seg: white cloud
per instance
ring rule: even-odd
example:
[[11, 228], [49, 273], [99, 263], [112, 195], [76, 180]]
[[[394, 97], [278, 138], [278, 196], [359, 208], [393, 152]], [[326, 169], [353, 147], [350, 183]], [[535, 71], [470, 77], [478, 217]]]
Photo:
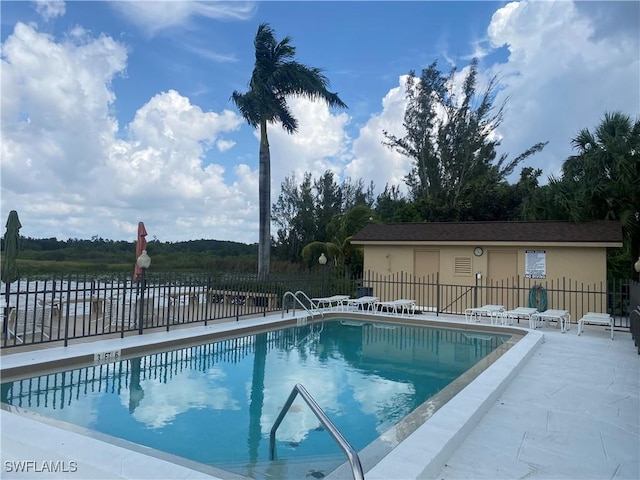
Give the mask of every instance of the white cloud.
[[233, 239], [246, 242], [255, 241], [253, 231], [243, 223], [254, 224], [257, 211], [253, 202], [257, 189], [250, 177], [258, 177], [249, 167], [239, 166], [235, 173], [242, 176], [232, 183], [226, 182], [224, 168], [214, 163], [204, 163], [205, 154], [217, 146], [218, 151], [228, 149], [233, 141], [224, 138], [225, 133], [239, 128], [242, 118], [230, 111], [206, 112], [173, 90], [156, 95], [138, 110], [133, 120], [126, 128], [128, 138], [120, 138], [118, 125], [110, 110], [116, 98], [110, 84], [126, 68], [127, 52], [124, 46], [105, 36], [91, 38], [78, 28], [62, 42], [19, 22], [3, 45], [2, 74], [2, 163], [3, 207], [18, 210], [23, 217], [23, 234], [29, 236], [29, 226], [37, 226], [37, 237], [88, 238], [96, 234], [108, 239], [135, 236], [135, 226], [141, 219], [160, 240], [204, 238]]
[[126, 65], [126, 49], [108, 37], [88, 38], [73, 37], [57, 44], [51, 36], [37, 32], [33, 27], [18, 23], [2, 47], [2, 159], [3, 203], [21, 198], [19, 202], [28, 209], [73, 204], [80, 198], [90, 194], [91, 174], [96, 162], [104, 157], [104, 149], [117, 129], [116, 121], [109, 115], [109, 109], [115, 97], [109, 85], [113, 77], [123, 71]]
[[353, 159], [347, 164], [345, 169], [346, 175], [354, 179], [362, 178], [373, 181], [377, 192], [383, 192], [385, 185], [400, 185], [402, 191], [406, 191], [403, 178], [411, 170], [412, 160], [382, 144], [385, 139], [382, 132], [385, 131], [397, 137], [403, 137], [405, 133], [403, 121], [406, 104], [405, 94], [406, 76], [401, 76], [399, 80], [399, 86], [389, 91], [382, 101], [382, 111], [373, 115], [366, 124], [360, 129], [358, 137], [353, 143]]
[[[302, 178], [303, 172], [310, 172], [317, 178], [327, 170], [331, 170], [339, 174], [343, 168], [343, 160], [348, 151], [349, 141], [346, 130], [349, 120], [348, 114], [342, 111], [332, 113], [326, 104], [318, 101], [314, 102], [303, 98], [293, 98], [287, 101], [293, 115], [298, 121], [298, 131], [292, 135], [288, 134], [280, 125], [275, 124], [269, 125], [268, 130], [271, 156], [272, 172], [272, 196], [275, 202], [279, 191], [281, 182], [294, 171], [297, 178]], [[258, 153], [258, 146], [256, 142], [256, 156]], [[256, 138], [260, 134], [256, 131]]]
[[219, 2], [188, 0], [190, 1], [168, 1], [162, 2], [160, 8], [158, 2], [146, 1], [115, 1], [110, 4], [119, 11], [130, 21], [146, 31], [149, 35], [153, 35], [162, 30], [173, 27], [188, 27], [192, 18], [199, 16], [221, 20], [245, 20], [251, 17], [255, 11], [255, 2], [237, 1]]
[[38, 14], [41, 15], [44, 20], [48, 21], [53, 18], [64, 15], [66, 10], [66, 6], [64, 0], [35, 0], [35, 7]]
[[497, 97], [496, 104], [510, 97], [504, 122], [499, 131], [503, 138], [503, 149], [513, 155], [517, 155], [538, 141], [550, 141], [543, 152], [529, 160], [544, 170], [546, 176], [559, 173], [563, 160], [572, 154], [570, 141], [582, 127], [594, 128], [607, 111], [619, 110], [632, 115], [639, 114], [640, 71], [639, 42], [637, 35], [595, 36], [597, 17], [590, 18], [580, 13], [572, 2], [512, 2], [495, 12], [488, 30], [490, 42], [496, 48], [507, 45], [509, 53], [508, 61], [490, 66], [487, 73], [499, 75], [503, 89]]

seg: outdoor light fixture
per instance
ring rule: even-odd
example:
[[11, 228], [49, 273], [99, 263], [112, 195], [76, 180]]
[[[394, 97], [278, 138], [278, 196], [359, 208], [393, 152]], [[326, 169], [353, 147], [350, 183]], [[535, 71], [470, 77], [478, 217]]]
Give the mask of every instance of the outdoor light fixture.
[[479, 271], [477, 272], [476, 273], [476, 279], [480, 280], [482, 277], [482, 273], [483, 272]]
[[321, 253], [320, 258], [319, 256], [318, 263], [321, 265], [325, 265], [327, 262], [327, 258], [324, 253]]
[[136, 263], [140, 269], [146, 269], [150, 267], [151, 263], [151, 259], [148, 254], [146, 250], [143, 250], [140, 256], [137, 258]]
[[141, 252], [136, 261], [137, 266], [142, 270], [141, 284], [140, 287], [140, 313], [138, 321], [138, 327], [140, 336], [143, 332], [143, 324], [144, 314], [145, 310], [144, 305], [145, 300], [144, 297], [146, 286], [146, 281], [145, 276], [146, 270], [150, 267], [151, 263], [151, 259], [147, 253], [146, 249]]

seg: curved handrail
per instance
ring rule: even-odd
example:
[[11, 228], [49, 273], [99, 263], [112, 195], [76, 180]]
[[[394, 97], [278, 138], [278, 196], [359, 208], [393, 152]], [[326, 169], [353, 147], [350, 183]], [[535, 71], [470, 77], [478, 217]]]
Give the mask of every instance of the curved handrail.
[[[313, 312], [308, 308], [304, 304], [297, 296], [301, 292], [307, 300], [309, 298], [302, 291], [298, 291], [294, 294], [292, 291], [288, 291], [283, 294], [282, 305], [282, 313], [281, 315], [284, 319], [285, 309], [285, 301], [288, 295], [294, 300], [293, 315], [295, 315], [296, 302], [298, 304], [313, 318]], [[324, 317], [323, 311], [315, 310], [323, 317]], [[309, 300], [311, 306], [314, 307], [314, 303]]]
[[270, 432], [270, 459], [275, 460], [275, 439], [276, 431], [292, 404], [299, 393], [324, 427], [335, 440], [346, 455], [352, 469], [353, 476], [355, 480], [364, 480], [364, 475], [359, 457], [357, 453], [335, 426], [317, 403], [304, 387], [299, 383], [294, 386], [290, 395], [279, 414]]
[[299, 290], [295, 292], [294, 296], [297, 297], [299, 296], [297, 295], [302, 295], [303, 298], [307, 300], [312, 308], [316, 306], [311, 299], [307, 296], [305, 292], [301, 290]]

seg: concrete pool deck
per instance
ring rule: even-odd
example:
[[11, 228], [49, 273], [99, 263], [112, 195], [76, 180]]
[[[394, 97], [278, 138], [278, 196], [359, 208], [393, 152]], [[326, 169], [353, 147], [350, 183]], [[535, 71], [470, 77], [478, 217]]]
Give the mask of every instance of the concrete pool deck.
[[[603, 326], [588, 326], [580, 337], [574, 324], [570, 331], [562, 335], [554, 325], [537, 330], [509, 350], [472, 384], [473, 388], [437, 412], [424, 426], [419, 428], [365, 475], [368, 480], [424, 478], [453, 479], [495, 479], [499, 478], [568, 479], [640, 479], [640, 358], [628, 332], [616, 332], [613, 342]], [[96, 478], [154, 479], [232, 478], [191, 468], [188, 462], [174, 462], [144, 454], [144, 448], [129, 449], [71, 430], [64, 430], [27, 415], [0, 410], [2, 478]], [[4, 355], [0, 358], [3, 369], [68, 355], [73, 356], [114, 349], [114, 345], [141, 346], [156, 338], [187, 338], [203, 331], [221, 331], [235, 328], [238, 324], [234, 321], [137, 336]], [[465, 323], [460, 317], [416, 315], [420, 318]], [[268, 322], [278, 316], [241, 320], [243, 326]], [[53, 473], [43, 471], [46, 462], [67, 469]], [[24, 472], [27, 461], [33, 462], [28, 472]], [[491, 385], [498, 386], [493, 392], [486, 391]], [[23, 461], [22, 471], [18, 471], [18, 461]], [[472, 409], [482, 406], [476, 415]], [[351, 478], [350, 468], [344, 478]], [[326, 478], [343, 478], [333, 474]]]

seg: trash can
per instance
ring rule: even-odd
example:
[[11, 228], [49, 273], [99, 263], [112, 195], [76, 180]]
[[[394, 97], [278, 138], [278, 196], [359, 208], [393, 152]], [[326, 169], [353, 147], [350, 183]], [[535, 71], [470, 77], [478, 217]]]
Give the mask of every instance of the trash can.
[[372, 287], [364, 286], [360, 286], [358, 287], [357, 288], [357, 295], [356, 293], [357, 298], [360, 298], [366, 296], [373, 296], [373, 289]]

